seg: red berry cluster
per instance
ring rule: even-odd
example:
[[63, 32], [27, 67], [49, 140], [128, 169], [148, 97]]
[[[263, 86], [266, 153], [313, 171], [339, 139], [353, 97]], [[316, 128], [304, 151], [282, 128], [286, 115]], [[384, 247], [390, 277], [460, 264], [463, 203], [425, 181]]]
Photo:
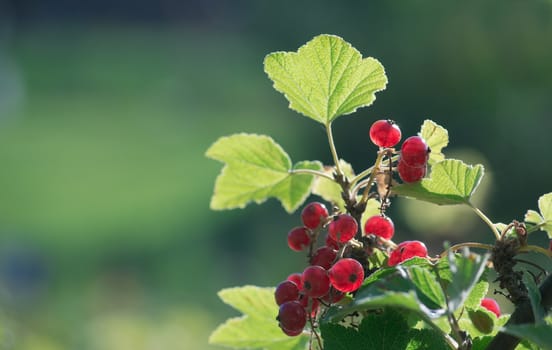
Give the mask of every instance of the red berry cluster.
[[[294, 251], [308, 251], [309, 265], [302, 273], [294, 273], [278, 285], [275, 292], [275, 299], [279, 307], [278, 320], [280, 328], [289, 336], [300, 335], [309, 321], [312, 328], [322, 308], [342, 300], [345, 294], [356, 291], [361, 285], [366, 274], [367, 254], [371, 254], [370, 240], [384, 244], [385, 250], [396, 245], [391, 240], [394, 235], [394, 225], [392, 220], [384, 214], [386, 206], [382, 204], [381, 214], [370, 217], [364, 225], [364, 237], [360, 236], [358, 222], [353, 216], [346, 213], [330, 213], [322, 203], [313, 202], [304, 207], [301, 215], [303, 225], [290, 230], [287, 237], [288, 246]], [[400, 178], [405, 182], [413, 182], [418, 181], [425, 176], [429, 152], [428, 146], [420, 136], [414, 136], [407, 139], [402, 145], [399, 160], [396, 168]], [[377, 120], [370, 129], [370, 139], [380, 148], [380, 152], [388, 152], [390, 171], [392, 171], [391, 156], [396, 151], [391, 148], [398, 144], [401, 138], [400, 128], [391, 120]], [[427, 250], [424, 244], [418, 241], [404, 241], [389, 253], [388, 265], [393, 266], [416, 256], [427, 257]], [[323, 230], [327, 231], [323, 245], [316, 247], [316, 243]], [[387, 195], [380, 201], [387, 202]]]
[[[294, 273], [278, 285], [275, 292], [275, 299], [280, 308], [277, 319], [280, 327], [284, 333], [290, 336], [300, 335], [308, 321], [317, 318], [321, 304], [328, 306], [341, 300], [346, 293], [357, 290], [364, 279], [364, 267], [356, 260], [348, 257], [338, 256], [338, 250], [342, 247], [356, 235], [358, 230], [357, 221], [351, 216], [347, 214], [337, 214], [330, 216], [324, 204], [317, 202], [312, 202], [304, 208], [301, 215], [303, 226], [293, 228], [288, 234], [288, 246], [295, 251], [309, 250], [309, 266], [301, 273]], [[314, 245], [323, 228], [327, 228], [325, 243], [314, 251]]]
[[[404, 141], [401, 148], [401, 154], [397, 166], [397, 171], [400, 177], [404, 182], [409, 183], [420, 181], [426, 174], [427, 163], [429, 156], [430, 149], [424, 139], [419, 136], [411, 136]], [[390, 120], [378, 120], [372, 124], [369, 133], [371, 141], [381, 148], [395, 146], [400, 140], [401, 136], [401, 132], [397, 124]]]

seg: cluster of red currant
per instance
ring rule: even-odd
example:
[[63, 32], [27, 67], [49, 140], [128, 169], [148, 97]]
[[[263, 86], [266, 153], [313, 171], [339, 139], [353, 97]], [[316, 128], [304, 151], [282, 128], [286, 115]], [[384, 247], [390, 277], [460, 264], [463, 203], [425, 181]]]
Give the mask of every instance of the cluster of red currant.
[[[308, 321], [313, 326], [322, 306], [328, 306], [340, 301], [346, 293], [354, 292], [360, 287], [366, 275], [370, 272], [367, 268], [367, 258], [371, 253], [372, 248], [363, 244], [362, 239], [379, 238], [385, 242], [392, 242], [387, 247], [396, 247], [389, 254], [388, 265], [393, 266], [413, 257], [427, 257], [427, 249], [421, 241], [405, 241], [396, 246], [391, 240], [394, 234], [394, 225], [391, 219], [384, 214], [385, 207], [382, 205], [381, 214], [370, 217], [364, 224], [364, 236], [358, 236], [359, 224], [354, 217], [346, 213], [335, 213], [331, 215], [322, 203], [312, 202], [305, 207], [301, 214], [303, 226], [293, 228], [288, 234], [288, 246], [295, 251], [307, 250], [310, 264], [302, 273], [294, 273], [278, 285], [275, 292], [275, 299], [279, 307], [278, 322], [283, 332], [290, 336], [296, 336], [302, 332]], [[429, 148], [424, 140], [418, 136], [412, 136], [403, 142], [396, 170], [403, 182], [417, 182], [425, 176], [429, 152]], [[401, 140], [401, 131], [394, 122], [387, 120], [378, 120], [370, 128], [370, 140], [382, 149], [389, 149], [395, 154], [393, 147]], [[315, 250], [316, 243], [323, 229], [328, 229], [324, 244]], [[358, 254], [359, 246], [362, 253]]]

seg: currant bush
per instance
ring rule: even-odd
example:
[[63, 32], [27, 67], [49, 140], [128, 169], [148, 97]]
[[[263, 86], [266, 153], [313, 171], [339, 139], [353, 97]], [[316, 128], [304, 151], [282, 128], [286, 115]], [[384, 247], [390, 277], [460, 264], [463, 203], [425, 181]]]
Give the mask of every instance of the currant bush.
[[[537, 348], [530, 341], [542, 342], [552, 330], [535, 306], [540, 304], [547, 310], [552, 309], [552, 278], [545, 269], [527, 260], [515, 258], [517, 254], [530, 252], [552, 257], [552, 246], [544, 248], [528, 244], [529, 233], [541, 230], [552, 236], [552, 192], [538, 199], [539, 212], [528, 209], [523, 222], [513, 219], [509, 224], [495, 223], [473, 204], [471, 198], [485, 173], [482, 165], [468, 165], [459, 160], [445, 158], [442, 150], [449, 142], [447, 130], [430, 120], [424, 121], [419, 133], [406, 139], [397, 147], [402, 137], [400, 128], [390, 120], [375, 120], [368, 133], [369, 138], [378, 148], [370, 166], [356, 174], [351, 165], [340, 158], [333, 140], [331, 125], [335, 119], [372, 103], [376, 92], [384, 89], [387, 81], [383, 67], [377, 60], [361, 57], [359, 52], [338, 37], [321, 35], [292, 53], [280, 52], [268, 55], [265, 60], [265, 69], [277, 90], [285, 94], [291, 108], [325, 126], [333, 165], [324, 165], [317, 161], [291, 162], [290, 157], [275, 141], [266, 135], [238, 134], [220, 139], [207, 151], [207, 155], [226, 164], [217, 181], [211, 205], [215, 210], [242, 207], [251, 201], [260, 202], [271, 197], [277, 198], [289, 213], [299, 208], [312, 193], [327, 202], [307, 203], [301, 212], [302, 226], [292, 227], [287, 236], [288, 248], [306, 255], [303, 273], [292, 273], [274, 289], [258, 289], [239, 298], [220, 295], [224, 300], [260, 323], [267, 318], [270, 323], [258, 328], [277, 327], [272, 319], [278, 310], [277, 322], [283, 334], [298, 337], [297, 341], [277, 337], [259, 346], [259, 334], [253, 334], [249, 342], [239, 342], [245, 348], [305, 349], [307, 342], [309, 350], [360, 348], [359, 341], [382, 340], [365, 346], [382, 350], [396, 345], [397, 349], [481, 349], [504, 350], [503, 343], [509, 342], [509, 349], [514, 349], [521, 338], [509, 325], [490, 317], [484, 308], [500, 317], [500, 307], [494, 299], [484, 297], [489, 287], [485, 272], [493, 268], [497, 274], [496, 282], [502, 293], [536, 324], [523, 324], [535, 338], [525, 337], [525, 348]], [[388, 209], [401, 196], [441, 205], [467, 205], [490, 228], [494, 244], [465, 242], [446, 247], [440, 255], [430, 256], [424, 243], [412, 238], [395, 244], [395, 225], [387, 215]], [[249, 317], [223, 325], [211, 336], [219, 342], [225, 330], [232, 336], [254, 333]], [[266, 171], [262, 180], [251, 174], [251, 164]], [[268, 318], [265, 300], [275, 299], [274, 311]], [[481, 249], [491, 253], [484, 255], [471, 253], [466, 249]], [[551, 337], [543, 343], [542, 348], [552, 349]], [[263, 317], [246, 314], [256, 307]], [[411, 325], [422, 319], [423, 329]], [[520, 268], [521, 263], [529, 265], [534, 271]], [[526, 289], [526, 277], [535, 284]], [[215, 343], [235, 347], [236, 342]], [[386, 336], [403, 343], [391, 343]]]

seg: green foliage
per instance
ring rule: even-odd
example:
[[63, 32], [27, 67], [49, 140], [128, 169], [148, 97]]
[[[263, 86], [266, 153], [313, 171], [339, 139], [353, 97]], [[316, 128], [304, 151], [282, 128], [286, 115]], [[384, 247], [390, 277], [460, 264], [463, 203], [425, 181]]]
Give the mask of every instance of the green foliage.
[[396, 194], [441, 205], [468, 204], [471, 196], [479, 184], [484, 174], [484, 170], [482, 165], [471, 166], [466, 164], [459, 160], [449, 159], [438, 163], [432, 167], [430, 177], [422, 179], [420, 182], [408, 184], [401, 184], [394, 187], [392, 191]]
[[525, 216], [525, 222], [532, 225], [536, 225], [538, 227], [542, 230], [548, 232], [548, 237], [552, 239], [552, 192], [546, 194], [541, 196], [538, 201], [540, 213], [533, 210], [528, 210]]
[[431, 150], [430, 155], [429, 162], [430, 166], [444, 160], [445, 158], [444, 154], [442, 153], [442, 149], [447, 146], [449, 141], [448, 132], [445, 128], [430, 120], [425, 120], [422, 125], [420, 135], [426, 142]]
[[290, 103], [290, 108], [323, 124], [327, 125], [339, 116], [352, 113], [358, 108], [370, 105], [375, 99], [375, 92], [385, 89], [387, 79], [383, 66], [374, 58], [363, 58], [359, 52], [341, 38], [333, 35], [319, 35], [300, 48], [295, 52], [275, 52], [266, 56], [264, 63], [265, 71], [273, 81], [275, 89], [283, 93]]
[[325, 350], [334, 350], [369, 349], [374, 350], [413, 349], [433, 349], [438, 350], [443, 349], [448, 349], [447, 345], [440, 334], [433, 330], [425, 329], [421, 330], [417, 329], [412, 329], [408, 324], [403, 314], [392, 309], [385, 309], [385, 312], [379, 314], [373, 313], [368, 314], [362, 321], [358, 329], [349, 328], [336, 324], [327, 323], [321, 325], [321, 329], [322, 335], [325, 340]]
[[235, 348], [257, 349], [258, 348], [271, 348], [285, 350], [296, 350], [304, 348], [306, 340], [304, 336], [300, 336], [293, 338], [286, 336], [279, 328], [275, 319], [278, 313], [278, 308], [274, 301], [274, 288], [263, 288], [252, 286], [244, 286], [244, 287], [224, 289], [219, 292], [219, 297], [227, 304], [244, 314], [242, 317], [234, 318], [228, 320], [217, 328], [211, 335], [209, 339], [210, 344], [220, 345]]
[[[226, 163], [216, 182], [211, 204], [213, 209], [241, 208], [252, 201], [260, 203], [271, 197], [277, 198], [288, 212], [294, 211], [311, 192], [331, 203], [334, 209], [327, 221], [309, 231], [309, 259], [321, 233], [336, 214], [347, 212], [360, 221], [360, 232], [368, 217], [385, 212], [395, 195], [443, 205], [470, 205], [489, 227], [497, 240], [497, 230], [504, 230], [508, 225], [495, 224], [470, 202], [484, 174], [483, 165], [468, 165], [460, 160], [446, 159], [442, 151], [449, 143], [448, 130], [430, 120], [425, 120], [419, 134], [427, 143], [431, 150], [427, 164], [429, 176], [414, 183], [396, 183], [394, 166], [400, 155], [396, 148], [380, 147], [374, 164], [356, 175], [351, 165], [338, 157], [331, 130], [332, 120], [372, 103], [376, 92], [385, 88], [387, 79], [380, 63], [371, 58], [362, 59], [361, 54], [337, 36], [319, 35], [295, 52], [278, 52], [267, 55], [264, 62], [266, 72], [273, 81], [275, 89], [286, 95], [291, 108], [325, 125], [334, 164], [326, 166], [317, 161], [292, 163], [286, 152], [267, 135], [239, 134], [221, 138], [208, 149], [207, 157]], [[310, 348], [323, 346], [325, 350], [366, 348], [375, 349], [440, 349], [457, 348], [456, 342], [473, 339], [475, 349], [482, 349], [506, 322], [509, 316], [498, 317], [480, 305], [489, 288], [486, 271], [490, 254], [478, 255], [465, 250], [460, 254], [455, 251], [463, 246], [491, 249], [488, 245], [473, 243], [454, 245], [438, 258], [417, 257], [402, 261], [395, 267], [386, 266], [390, 254], [406, 247], [373, 235], [364, 238], [358, 231], [356, 237], [340, 246], [339, 257], [355, 257], [369, 272], [360, 288], [336, 304], [322, 303], [319, 314], [311, 314]], [[210, 343], [240, 348], [297, 349], [305, 346], [306, 337], [288, 338], [278, 328], [275, 318], [278, 311], [273, 301], [273, 289], [253, 287], [224, 290], [220, 295], [223, 301], [241, 311], [245, 316], [229, 320], [215, 331], [210, 339]], [[552, 192], [539, 198], [540, 213], [529, 211], [526, 216], [526, 222], [549, 232], [552, 218]], [[526, 280], [534, 312], [540, 322], [544, 319], [538, 286]], [[546, 326], [541, 322], [527, 338], [535, 343], [551, 345], [538, 327]], [[507, 327], [512, 333], [520, 330]]]
[[242, 208], [251, 201], [261, 203], [271, 196], [277, 198], [288, 212], [293, 212], [306, 198], [309, 194], [313, 179], [313, 175], [297, 174], [291, 174], [290, 171], [298, 169], [308, 169], [317, 170], [321, 168], [320, 162], [300, 162], [293, 165], [287, 153], [275, 142], [269, 136], [248, 134], [238, 134], [221, 138], [208, 149], [206, 155], [211, 158], [226, 163], [215, 184], [215, 190], [211, 202], [211, 209], [223, 209]]
[[448, 302], [448, 306], [450, 310], [456, 310], [465, 303], [476, 284], [480, 279], [485, 270], [486, 265], [489, 255], [481, 256], [482, 255], [462, 256], [456, 258], [451, 254], [449, 257], [450, 270], [452, 274], [452, 282], [447, 286]]
[[542, 349], [552, 349], [552, 326], [544, 323], [539, 324], [531, 324], [513, 325], [505, 326], [502, 331], [520, 338], [529, 340], [537, 345]]
[[[337, 206], [342, 210], [346, 209], [345, 208], [345, 203], [342, 197], [342, 191], [341, 186], [334, 181], [324, 177], [317, 177], [314, 182], [312, 189], [312, 193], [317, 195], [329, 202]], [[345, 161], [341, 159], [340, 162], [340, 167], [344, 174], [344, 175], [351, 179], [354, 175], [354, 171], [351, 165]], [[335, 166], [328, 166], [324, 168], [324, 173], [329, 174], [327, 175], [332, 176], [336, 171]]]

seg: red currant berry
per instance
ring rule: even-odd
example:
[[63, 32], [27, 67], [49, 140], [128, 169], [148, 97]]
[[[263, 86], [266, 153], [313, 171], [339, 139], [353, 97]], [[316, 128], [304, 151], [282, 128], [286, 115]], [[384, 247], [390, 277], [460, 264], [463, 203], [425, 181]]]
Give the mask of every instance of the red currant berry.
[[309, 314], [309, 310], [312, 317], [315, 317], [317, 311], [318, 311], [320, 303], [318, 299], [309, 297], [305, 295], [301, 295], [299, 299], [299, 301], [304, 308]]
[[376, 145], [380, 147], [393, 147], [400, 141], [401, 137], [401, 133], [400, 129], [397, 124], [390, 120], [378, 120], [372, 124], [369, 133], [370, 138], [372, 142]]
[[297, 227], [289, 231], [287, 238], [288, 245], [292, 250], [296, 251], [300, 251], [307, 248], [310, 244], [311, 240], [308, 231], [305, 227]]
[[322, 267], [327, 270], [331, 267], [337, 256], [337, 251], [332, 248], [327, 246], [324, 246], [317, 249], [317, 250], [310, 260], [310, 265], [317, 265]]
[[303, 331], [303, 329], [301, 329], [293, 331], [288, 330], [284, 328], [281, 328], [282, 331], [287, 335], [291, 337], [300, 335]]
[[405, 241], [400, 243], [397, 248], [393, 251], [391, 253], [388, 260], [388, 266], [394, 266], [404, 261], [416, 256], [421, 257], [427, 257], [427, 249], [424, 243], [417, 241]]
[[287, 280], [295, 283], [300, 291], [301, 289], [302, 291], [302, 277], [300, 273], [292, 273], [294, 274], [290, 274], [286, 279]]
[[345, 293], [339, 291], [332, 287], [328, 293], [324, 296], [321, 299], [327, 303], [332, 304], [339, 302], [345, 295]]
[[334, 219], [328, 226], [328, 233], [331, 238], [336, 241], [341, 243], [345, 243], [352, 239], [356, 234], [358, 229], [358, 225], [355, 219], [351, 215], [345, 214], [341, 214]]
[[291, 333], [295, 333], [301, 330], [302, 331], [306, 323], [307, 315], [304, 307], [297, 301], [289, 301], [280, 305], [278, 316], [277, 319], [281, 328]]
[[501, 311], [497, 301], [491, 298], [485, 298], [481, 300], [481, 306], [488, 310], [492, 312], [498, 317], [500, 317], [501, 313]]
[[326, 237], [325, 241], [325, 245], [334, 249], [338, 250], [339, 248], [339, 244], [328, 234]]
[[343, 258], [336, 262], [328, 272], [332, 286], [339, 291], [344, 292], [351, 292], [357, 290], [364, 280], [364, 270], [361, 264], [357, 260], [349, 258]]
[[294, 282], [286, 280], [282, 282], [276, 287], [275, 294], [275, 300], [278, 306], [286, 302], [290, 301], [299, 300], [299, 288]]
[[411, 183], [420, 181], [424, 177], [426, 173], [426, 165], [419, 167], [412, 167], [407, 164], [400, 158], [398, 163], [397, 170], [399, 175], [403, 182], [407, 183]]
[[401, 149], [401, 159], [408, 165], [412, 167], [420, 167], [425, 166], [428, 160], [429, 152], [429, 148], [427, 144], [424, 139], [419, 136], [411, 136], [403, 142]]
[[327, 210], [324, 204], [317, 202], [312, 202], [307, 205], [302, 211], [301, 216], [304, 226], [310, 229], [315, 229], [320, 226], [320, 225], [329, 215]]
[[304, 294], [308, 296], [313, 298], [317, 298], [321, 297], [327, 293], [330, 287], [330, 282], [327, 271], [323, 267], [319, 266], [309, 266], [304, 270], [302, 275], [303, 289]]
[[364, 231], [366, 235], [371, 234], [381, 237], [387, 240], [389, 240], [393, 237], [394, 233], [394, 225], [391, 219], [387, 217], [379, 215], [376, 215], [369, 218], [366, 222], [364, 227]]

